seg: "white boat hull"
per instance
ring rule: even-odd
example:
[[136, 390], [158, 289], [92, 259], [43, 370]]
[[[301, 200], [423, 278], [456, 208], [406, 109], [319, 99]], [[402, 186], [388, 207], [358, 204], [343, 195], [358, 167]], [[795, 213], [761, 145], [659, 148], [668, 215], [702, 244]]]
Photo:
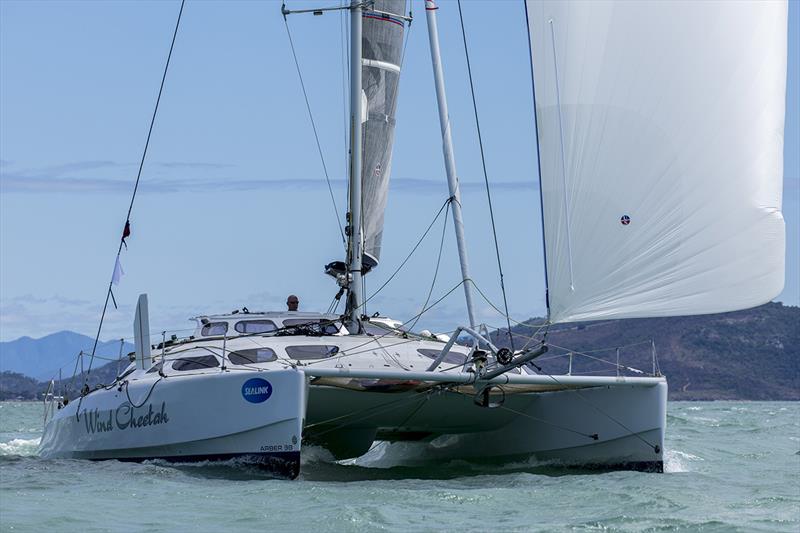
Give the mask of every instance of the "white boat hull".
[[[96, 459], [193, 461], [246, 457], [290, 477], [298, 475], [301, 441], [329, 449], [337, 460], [364, 455], [376, 441], [414, 441], [419, 460], [477, 459], [507, 461], [521, 457], [558, 462], [570, 466], [662, 470], [666, 413], [667, 385], [664, 377], [546, 375], [515, 369], [481, 379], [458, 363], [443, 361], [432, 371], [428, 369], [444, 343], [393, 335], [292, 335], [190, 340], [175, 344], [150, 360], [167, 376], [133, 365], [113, 386], [93, 391], [56, 410], [57, 401], [50, 401], [41, 448], [43, 457]], [[247, 382], [270, 381], [270, 393], [262, 398], [246, 398]], [[465, 347], [455, 347], [462, 362], [467, 356]], [[190, 372], [184, 365], [210, 365]], [[480, 393], [491, 386], [488, 398]]]
[[[558, 391], [512, 394], [506, 396], [501, 407], [494, 408], [479, 407], [473, 400], [473, 395], [450, 391], [436, 392], [429, 395], [410, 392], [393, 394], [356, 392], [332, 387], [310, 387], [307, 437], [328, 448], [339, 458], [356, 457], [364, 453], [375, 440], [418, 441], [423, 445], [416, 449], [420, 461], [458, 459], [502, 460], [523, 457], [555, 462], [567, 466], [632, 469], [662, 471], [666, 424], [667, 382], [663, 379], [652, 385], [613, 384], [615, 378], [608, 377], [609, 385]], [[353, 413], [352, 418], [324, 423], [344, 411]]]
[[44, 458], [61, 458], [134, 460], [159, 459], [184, 462], [242, 458], [256, 463], [287, 477], [296, 477], [299, 471], [300, 449], [306, 402], [306, 381], [302, 372], [287, 370], [251, 372], [222, 372], [218, 371], [162, 378], [155, 374], [122, 385], [94, 391], [60, 409], [51, 408], [42, 438], [40, 453]]
[[443, 454], [467, 458], [504, 458], [524, 456], [570, 466], [663, 471], [664, 438], [666, 426], [667, 385], [665, 381], [655, 386], [633, 387], [605, 387], [516, 395], [506, 400], [506, 405], [520, 413], [514, 420], [501, 428], [489, 432], [461, 434], [450, 440], [433, 441], [429, 451], [432, 455]]

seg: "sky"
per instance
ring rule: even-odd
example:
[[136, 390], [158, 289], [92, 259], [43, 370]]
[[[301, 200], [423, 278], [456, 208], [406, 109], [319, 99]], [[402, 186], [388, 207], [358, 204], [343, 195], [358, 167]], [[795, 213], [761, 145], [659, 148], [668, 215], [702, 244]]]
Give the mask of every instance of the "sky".
[[[342, 258], [342, 244], [277, 1], [189, 1], [186, 5], [132, 215], [132, 233], [121, 259], [125, 274], [114, 292], [119, 309], [110, 308], [101, 338], [130, 337], [137, 294], [148, 292], [153, 330], [188, 331], [191, 316], [247, 307], [252, 310], [283, 310], [288, 293], [299, 295], [302, 310], [326, 310], [338, 287], [322, 272], [326, 262]], [[179, 1], [0, 1], [0, 341], [67, 330], [95, 335], [179, 5]], [[463, 2], [463, 7], [510, 312], [518, 320], [545, 314], [544, 283], [528, 51], [522, 2]], [[401, 84], [391, 186], [380, 268], [368, 276], [368, 294], [381, 285], [404, 259], [448, 197], [423, 5], [413, 0], [415, 20], [410, 30]], [[473, 279], [493, 304], [502, 301], [456, 4], [445, 0], [439, 11], [440, 38]], [[288, 20], [340, 211], [345, 204], [345, 117], [343, 113], [342, 16], [335, 12], [319, 17], [295, 15]], [[798, 231], [800, 183], [800, 75], [798, 71], [800, 4], [790, 1], [789, 48], [783, 206], [787, 225], [787, 277], [784, 291], [776, 300], [793, 306], [799, 303]], [[406, 320], [418, 312], [432, 285], [443, 226], [441, 217], [409, 263], [369, 304], [367, 310]], [[467, 321], [460, 288], [424, 317], [418, 326], [443, 331]], [[432, 294], [435, 300], [459, 283], [460, 275], [450, 220], [446, 222], [442, 261]], [[504, 320], [478, 295], [478, 318], [491, 326], [503, 326]], [[296, 1], [289, 8], [329, 5]]]

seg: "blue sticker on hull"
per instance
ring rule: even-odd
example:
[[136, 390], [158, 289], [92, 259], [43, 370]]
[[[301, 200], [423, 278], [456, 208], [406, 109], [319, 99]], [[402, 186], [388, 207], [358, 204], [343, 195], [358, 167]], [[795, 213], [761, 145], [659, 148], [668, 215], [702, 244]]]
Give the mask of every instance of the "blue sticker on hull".
[[269, 399], [272, 393], [272, 385], [267, 380], [260, 378], [252, 378], [245, 382], [242, 387], [242, 395], [244, 399], [251, 403], [261, 403]]

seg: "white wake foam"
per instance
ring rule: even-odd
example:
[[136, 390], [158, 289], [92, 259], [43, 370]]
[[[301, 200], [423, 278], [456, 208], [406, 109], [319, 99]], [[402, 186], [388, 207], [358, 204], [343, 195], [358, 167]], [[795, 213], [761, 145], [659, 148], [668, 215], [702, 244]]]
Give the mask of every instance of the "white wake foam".
[[40, 441], [40, 438], [28, 439], [21, 439], [17, 438], [7, 442], [0, 442], [0, 455], [7, 456], [15, 455], [18, 456], [27, 456], [36, 455]]
[[677, 450], [666, 450], [665, 453], [664, 469], [666, 473], [678, 473], [691, 471], [689, 465], [691, 462], [704, 461], [701, 457], [685, 452]]

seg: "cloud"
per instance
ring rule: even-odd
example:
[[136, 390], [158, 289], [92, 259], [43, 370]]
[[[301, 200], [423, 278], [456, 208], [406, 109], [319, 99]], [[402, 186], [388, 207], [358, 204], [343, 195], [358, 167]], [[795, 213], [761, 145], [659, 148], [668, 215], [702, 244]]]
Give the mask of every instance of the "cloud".
[[220, 163], [190, 162], [163, 162], [159, 163], [154, 163], [153, 165], [165, 168], [179, 168], [202, 169], [212, 169], [231, 168], [236, 166], [232, 164]]
[[[0, 188], [5, 193], [85, 193], [89, 192], [106, 193], [129, 193], [133, 186], [135, 173], [139, 163], [104, 160], [94, 160], [73, 162], [30, 169], [7, 168], [14, 166], [4, 160], [2, 164], [3, 170], [0, 174]], [[220, 183], [231, 181], [232, 190], [252, 188], [246, 180], [230, 180], [226, 178], [209, 179], [206, 175], [201, 178], [175, 179], [156, 178], [145, 176], [141, 183], [143, 191], [160, 193], [205, 190], [218, 190]], [[206, 171], [233, 168], [231, 164], [207, 162], [149, 162], [146, 167], [173, 170], [189, 170], [203, 175]]]
[[[53, 175], [57, 176], [77, 171], [83, 171], [99, 169], [116, 168], [131, 166], [112, 161], [104, 160], [100, 160], [98, 161], [85, 161], [68, 163], [44, 167], [36, 173], [38, 174]], [[24, 170], [21, 174], [25, 174]]]
[[[58, 331], [69, 330], [92, 337], [96, 334], [102, 310], [103, 299], [88, 300], [65, 297], [60, 295], [45, 296], [27, 294], [0, 299], [0, 341], [8, 341], [24, 336], [39, 338]], [[233, 294], [223, 299], [209, 299], [200, 295], [196, 301], [171, 301], [167, 299], [151, 300], [150, 313], [151, 336], [155, 339], [164, 331], [186, 337], [194, 331], [194, 324], [188, 318], [208, 314], [228, 313], [247, 304], [252, 312], [284, 310], [286, 294], [262, 291], [249, 295]], [[124, 300], [118, 296], [118, 310], [109, 302], [100, 339], [106, 340], [132, 337], [132, 327], [136, 303], [135, 299]], [[310, 296], [304, 297], [301, 305], [306, 309], [324, 311], [328, 305], [328, 294], [317, 300]]]
[[[63, 297], [59, 295], [47, 297], [24, 295], [0, 300], [0, 340], [5, 341], [12, 340], [22, 336], [41, 337], [58, 331], [69, 330], [93, 337], [96, 333], [102, 309], [102, 301], [93, 301]], [[116, 310], [110, 302], [107, 311], [100, 340], [126, 337], [131, 337], [135, 302], [118, 301], [120, 307]], [[186, 319], [196, 314], [197, 309], [189, 305], [159, 305], [158, 310], [150, 310], [153, 317], [151, 324], [155, 329], [168, 327], [188, 335], [194, 327]]]
[[[392, 178], [390, 185], [391, 189], [399, 192], [440, 191], [447, 191], [447, 183], [444, 179], [440, 180], [409, 178]], [[537, 190], [538, 184], [532, 179], [523, 182], [509, 181], [500, 181], [494, 182], [490, 181], [490, 188], [493, 190], [512, 190], [516, 191], [529, 190]], [[481, 181], [459, 181], [460, 188], [464, 192], [472, 192], [485, 190], [485, 183]]]
[[0, 300], [0, 339], [4, 341], [13, 339], [23, 335], [38, 337], [62, 330], [71, 330], [86, 334], [91, 330], [90, 321], [94, 321], [96, 326], [99, 313], [98, 304], [87, 301], [69, 299], [58, 296], [46, 298], [26, 295]]
[[[140, 192], [144, 194], [151, 193], [165, 194], [174, 193], [231, 192], [269, 190], [305, 190], [326, 189], [328, 185], [324, 178], [261, 179], [239, 179], [231, 177], [205, 178], [158, 178], [144, 177], [140, 183]], [[46, 193], [130, 193], [134, 183], [132, 179], [105, 178], [5, 172], [0, 177], [0, 189], [4, 193], [25, 193], [29, 194]], [[442, 192], [448, 189], [445, 181], [411, 178], [393, 178], [390, 183], [391, 190], [398, 192]], [[491, 183], [492, 190], [536, 190], [537, 186], [534, 180], [523, 182], [499, 182]], [[463, 192], [482, 191], [485, 186], [482, 182], [461, 182], [461, 187]], [[331, 186], [337, 190], [344, 190], [346, 186], [346, 179], [331, 179]], [[57, 167], [65, 172], [80, 169], [82, 165], [73, 164]], [[94, 162], [96, 170], [102, 162]], [[225, 168], [221, 165], [212, 168]]]
[[28, 176], [5, 173], [0, 178], [0, 191], [7, 194], [12, 193], [83, 193], [87, 192], [114, 193], [132, 190], [132, 184], [121, 180], [92, 178], [66, 178], [39, 176]]
[[[314, 189], [327, 186], [324, 181], [307, 179], [248, 180], [244, 179], [220, 178], [218, 179], [143, 179], [140, 183], [139, 192], [143, 194], [154, 193], [162, 194], [171, 193], [227, 192], [267, 190], [294, 189]], [[0, 178], [0, 189], [4, 193], [88, 193], [130, 193], [134, 182], [130, 180], [91, 178], [57, 178], [41, 176], [28, 176], [6, 175]], [[344, 188], [344, 181], [332, 182], [334, 188]]]

